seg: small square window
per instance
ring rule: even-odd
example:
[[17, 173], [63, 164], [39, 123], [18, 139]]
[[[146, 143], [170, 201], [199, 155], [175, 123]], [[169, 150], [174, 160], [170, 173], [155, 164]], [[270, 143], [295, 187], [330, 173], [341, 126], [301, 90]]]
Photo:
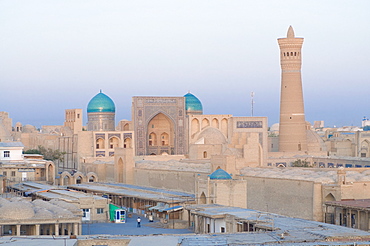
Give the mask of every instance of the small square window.
[[16, 172], [14, 171], [12, 171], [11, 174], [12, 177], [15, 177], [16, 176]]
[[7, 172], [5, 170], [3, 173], [3, 176], [7, 176]]
[[4, 151], [4, 157], [10, 157], [10, 151]]
[[97, 214], [103, 214], [104, 213], [104, 209], [102, 208], [97, 208]]

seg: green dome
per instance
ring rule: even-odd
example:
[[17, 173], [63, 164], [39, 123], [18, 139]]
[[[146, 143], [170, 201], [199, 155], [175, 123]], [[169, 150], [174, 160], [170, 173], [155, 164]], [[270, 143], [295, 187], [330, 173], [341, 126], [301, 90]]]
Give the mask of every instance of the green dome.
[[215, 179], [219, 180], [232, 179], [231, 175], [222, 169], [218, 168], [220, 169], [218, 169], [211, 174], [209, 175], [210, 179]]
[[186, 111], [194, 111], [202, 113], [203, 109], [202, 110], [202, 105], [199, 99], [195, 96], [189, 92], [185, 96], [184, 94], [185, 100], [185, 107]]
[[91, 99], [87, 107], [87, 113], [103, 112], [114, 113], [115, 113], [115, 105], [112, 99], [100, 91], [100, 92]]

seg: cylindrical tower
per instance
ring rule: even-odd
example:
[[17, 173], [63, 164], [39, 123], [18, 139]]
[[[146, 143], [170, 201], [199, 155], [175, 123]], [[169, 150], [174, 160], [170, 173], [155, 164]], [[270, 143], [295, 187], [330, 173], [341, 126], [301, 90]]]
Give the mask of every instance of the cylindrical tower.
[[305, 120], [303, 96], [301, 76], [301, 50], [304, 38], [296, 38], [292, 27], [290, 26], [287, 33], [287, 38], [280, 38], [278, 41], [280, 48], [280, 60], [282, 72], [281, 83], [280, 112], [279, 143], [279, 151], [293, 152], [300, 151], [307, 151], [306, 123]]
[[87, 129], [89, 131], [115, 131], [115, 106], [113, 100], [109, 97], [100, 91], [97, 95], [92, 98], [89, 103], [87, 109], [88, 120]]

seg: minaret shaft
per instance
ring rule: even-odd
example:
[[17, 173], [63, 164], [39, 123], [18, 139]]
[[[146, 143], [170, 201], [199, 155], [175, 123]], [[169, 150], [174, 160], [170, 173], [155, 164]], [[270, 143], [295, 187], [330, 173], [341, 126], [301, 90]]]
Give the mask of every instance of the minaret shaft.
[[303, 38], [295, 38], [293, 29], [289, 27], [287, 38], [277, 39], [280, 47], [280, 59], [282, 72], [281, 81], [280, 113], [279, 142], [279, 151], [284, 152], [288, 152], [307, 151], [307, 145], [306, 126], [304, 110], [303, 94], [301, 76], [301, 49], [303, 42]]

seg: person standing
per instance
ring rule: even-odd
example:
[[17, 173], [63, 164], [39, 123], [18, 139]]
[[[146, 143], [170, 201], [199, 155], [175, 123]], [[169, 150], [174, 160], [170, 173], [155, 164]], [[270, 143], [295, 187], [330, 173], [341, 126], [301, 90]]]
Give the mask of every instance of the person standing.
[[137, 219], [137, 227], [141, 227], [141, 219], [139, 216]]

